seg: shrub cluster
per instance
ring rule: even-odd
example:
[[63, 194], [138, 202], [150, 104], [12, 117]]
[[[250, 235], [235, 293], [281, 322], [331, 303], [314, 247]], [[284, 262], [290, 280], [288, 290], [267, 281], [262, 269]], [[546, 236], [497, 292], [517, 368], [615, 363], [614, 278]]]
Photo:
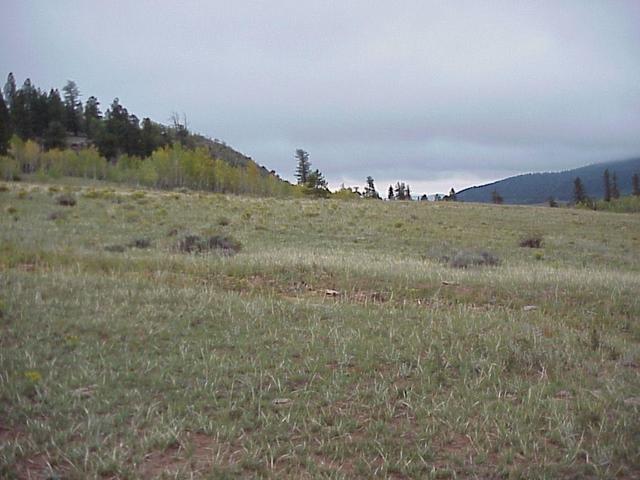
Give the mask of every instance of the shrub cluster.
[[175, 249], [180, 252], [185, 253], [205, 253], [211, 251], [217, 251], [225, 255], [232, 255], [241, 250], [241, 244], [238, 240], [226, 235], [215, 235], [208, 238], [203, 238], [197, 235], [187, 235], [177, 243]]
[[59, 205], [66, 206], [75, 206], [77, 202], [74, 196], [70, 194], [63, 194], [59, 196], [58, 196], [56, 200]]
[[456, 268], [467, 268], [479, 266], [495, 266], [499, 264], [499, 259], [494, 255], [486, 251], [460, 251], [453, 256], [449, 261], [449, 266]]
[[530, 248], [541, 248], [543, 244], [543, 240], [542, 235], [536, 234], [532, 234], [522, 238], [519, 243], [519, 247]]

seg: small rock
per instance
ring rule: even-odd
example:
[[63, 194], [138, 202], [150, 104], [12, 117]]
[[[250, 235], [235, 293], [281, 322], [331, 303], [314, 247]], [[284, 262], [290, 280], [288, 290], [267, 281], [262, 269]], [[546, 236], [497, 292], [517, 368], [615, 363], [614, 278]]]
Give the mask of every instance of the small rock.
[[443, 280], [442, 283], [442, 285], [449, 286], [457, 286], [460, 284], [456, 282]]
[[330, 296], [339, 296], [340, 294], [340, 292], [335, 290], [330, 289], [326, 289], [325, 291], [325, 295]]
[[96, 385], [90, 385], [92, 386], [82, 387], [78, 388], [72, 391], [72, 395], [75, 397], [80, 398], [88, 398], [92, 396], [93, 396]]
[[535, 305], [527, 305], [523, 307], [523, 311], [531, 311], [536, 310], [539, 308]]
[[272, 401], [272, 404], [275, 406], [282, 406], [291, 403], [291, 400], [287, 398], [277, 398]]
[[561, 390], [556, 393], [555, 398], [562, 399], [568, 399], [572, 398], [572, 394], [569, 391], [565, 390]]

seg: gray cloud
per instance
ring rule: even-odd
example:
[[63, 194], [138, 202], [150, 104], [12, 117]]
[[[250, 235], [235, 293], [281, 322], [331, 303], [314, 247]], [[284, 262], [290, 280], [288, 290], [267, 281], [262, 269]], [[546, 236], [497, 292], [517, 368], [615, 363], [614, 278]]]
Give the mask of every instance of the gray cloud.
[[69, 77], [77, 81], [85, 95], [97, 94], [105, 108], [116, 95], [135, 113], [165, 122], [173, 110], [186, 113], [192, 129], [223, 140], [290, 179], [293, 172], [293, 152], [298, 146], [309, 150], [313, 164], [323, 170], [333, 185], [362, 181], [369, 173], [384, 184], [401, 178], [427, 191], [442, 191], [525, 171], [560, 169], [640, 154], [640, 26], [640, 4], [636, 0], [591, 2], [433, 1], [284, 1], [266, 2], [157, 2], [8, 1], [0, 25], [3, 46], [0, 64], [22, 79], [28, 75], [40, 87], [61, 86]]

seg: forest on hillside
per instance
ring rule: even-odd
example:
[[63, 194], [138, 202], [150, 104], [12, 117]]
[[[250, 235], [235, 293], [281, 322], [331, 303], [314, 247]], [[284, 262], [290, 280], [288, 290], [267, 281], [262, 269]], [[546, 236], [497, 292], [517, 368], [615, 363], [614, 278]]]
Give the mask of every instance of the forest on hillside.
[[19, 179], [21, 175], [74, 176], [136, 184], [159, 188], [189, 188], [228, 193], [283, 196], [292, 194], [294, 186], [218, 140], [211, 140], [188, 130], [186, 119], [173, 114], [171, 125], [165, 125], [146, 118], [140, 119], [132, 113], [116, 97], [103, 114], [98, 98], [90, 95], [83, 104], [78, 85], [71, 80], [60, 90], [53, 88], [47, 92], [36, 87], [27, 78], [19, 89], [11, 72], [0, 96], [0, 176], [6, 180]]

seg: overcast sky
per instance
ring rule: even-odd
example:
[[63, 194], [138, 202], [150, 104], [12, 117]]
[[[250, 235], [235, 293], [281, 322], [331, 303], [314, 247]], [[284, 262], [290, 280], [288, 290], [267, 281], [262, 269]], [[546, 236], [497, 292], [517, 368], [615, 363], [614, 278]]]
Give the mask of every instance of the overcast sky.
[[589, 163], [640, 155], [640, 0], [434, 1], [327, 1], [281, 0], [261, 1], [49, 1], [3, 1], [0, 10], [0, 75], [13, 71], [20, 85], [27, 76], [40, 88], [62, 87], [69, 78], [77, 81], [84, 99], [96, 94], [105, 110], [115, 96], [134, 114], [167, 123], [172, 112], [185, 113], [192, 131], [220, 139], [288, 179], [293, 179], [295, 148], [307, 149], [313, 166], [324, 172], [331, 185], [363, 185], [366, 175], [373, 175], [380, 191], [399, 179], [408, 182], [415, 193], [455, 190], [522, 172], [566, 169]]

